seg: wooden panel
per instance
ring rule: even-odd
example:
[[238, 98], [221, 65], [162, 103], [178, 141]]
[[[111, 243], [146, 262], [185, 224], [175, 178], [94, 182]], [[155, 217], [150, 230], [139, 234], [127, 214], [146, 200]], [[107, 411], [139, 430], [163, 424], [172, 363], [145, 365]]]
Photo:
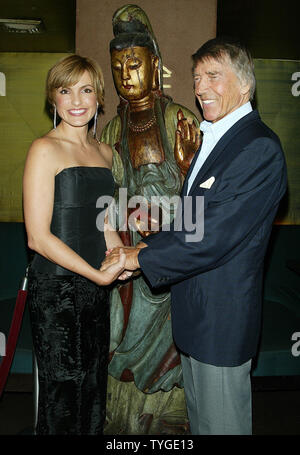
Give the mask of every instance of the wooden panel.
[[[174, 101], [187, 107], [199, 118], [202, 118], [196, 106], [193, 91], [193, 83], [191, 70], [192, 64], [191, 56], [205, 41], [216, 36], [216, 22], [217, 0], [211, 0], [139, 0], [138, 4], [147, 14], [158, 42], [163, 64], [169, 72], [170, 77], [164, 79], [164, 84], [172, 87], [165, 88], [164, 92], [172, 97]], [[95, 58], [102, 67], [105, 81], [105, 115], [99, 120], [99, 132], [116, 113], [116, 108], [119, 102], [114, 86], [111, 72], [109, 44], [113, 38], [112, 23], [112, 16], [119, 7], [126, 5], [126, 0], [88, 0], [77, 0], [76, 50], [79, 54]]]

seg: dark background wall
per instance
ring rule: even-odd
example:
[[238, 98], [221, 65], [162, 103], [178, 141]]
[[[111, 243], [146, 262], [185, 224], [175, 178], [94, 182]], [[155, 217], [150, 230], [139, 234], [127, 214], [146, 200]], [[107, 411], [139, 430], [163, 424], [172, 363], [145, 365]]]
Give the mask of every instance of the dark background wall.
[[42, 20], [42, 33], [20, 33], [7, 32], [4, 27], [0, 27], [0, 52], [36, 52], [63, 53], [74, 52], [75, 48], [76, 5], [76, 0], [0, 0], [0, 19], [29, 19]]
[[281, 59], [287, 59], [300, 60], [300, 38], [299, 31], [300, 9], [300, 0], [219, 0], [217, 14], [217, 34], [235, 37], [241, 40], [246, 44], [254, 58]]

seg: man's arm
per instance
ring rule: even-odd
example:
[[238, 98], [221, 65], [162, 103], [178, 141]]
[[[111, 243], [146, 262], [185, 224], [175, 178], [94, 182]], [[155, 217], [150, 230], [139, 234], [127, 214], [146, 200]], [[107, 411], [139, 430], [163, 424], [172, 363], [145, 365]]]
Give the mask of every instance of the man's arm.
[[144, 243], [148, 248], [125, 250], [127, 257], [125, 268], [132, 270], [140, 266], [153, 287], [157, 287], [172, 284], [197, 274], [217, 267], [227, 262], [247, 245], [269, 216], [271, 224], [276, 213], [279, 202], [286, 189], [286, 174], [284, 158], [279, 144], [268, 138], [260, 138], [252, 143], [250, 147], [241, 151], [236, 158], [223, 173], [222, 180], [222, 189], [206, 200], [204, 214], [204, 238], [200, 241], [187, 241], [187, 236], [193, 234], [185, 229], [178, 231], [174, 229], [157, 233], [144, 239]]
[[142, 270], [149, 280], [153, 287], [172, 284], [197, 274], [217, 267], [229, 261], [234, 255], [238, 254], [257, 232], [268, 216], [273, 220], [277, 210], [279, 202], [286, 190], [286, 174], [284, 158], [280, 144], [268, 138], [258, 138], [251, 145], [240, 152], [237, 157], [224, 172], [222, 179], [224, 189], [215, 194], [205, 205], [204, 218], [204, 238], [198, 242], [186, 242], [186, 235], [192, 234], [184, 230], [180, 231], [161, 232], [144, 240], [149, 246], [139, 251], [137, 258]]

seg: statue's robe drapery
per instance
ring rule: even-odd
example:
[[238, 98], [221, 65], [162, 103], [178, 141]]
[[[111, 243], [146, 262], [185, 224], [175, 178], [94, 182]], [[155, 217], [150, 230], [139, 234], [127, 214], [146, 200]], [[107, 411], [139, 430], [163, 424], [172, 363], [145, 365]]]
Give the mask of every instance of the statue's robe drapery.
[[[170, 391], [174, 386], [183, 387], [182, 373], [179, 356], [173, 344], [170, 311], [170, 292], [152, 292], [142, 275], [133, 280], [132, 285], [129, 318], [125, 314], [119, 290], [116, 286], [111, 293], [111, 346], [112, 358], [109, 365], [109, 374], [120, 381], [133, 381], [138, 389], [144, 392], [151, 393], [161, 390]], [[186, 118], [192, 118], [198, 127], [199, 122], [192, 112], [182, 106], [175, 103], [165, 96], [156, 96], [154, 108], [164, 152], [164, 161], [159, 164], [144, 164], [137, 169], [133, 168], [130, 158], [128, 143], [128, 105], [124, 104], [119, 110], [119, 114], [108, 123], [102, 132], [101, 141], [110, 145], [114, 151], [113, 170], [114, 178], [119, 187], [127, 188], [129, 198], [135, 195], [143, 195], [150, 204], [152, 196], [164, 196], [168, 198], [179, 194], [182, 186], [183, 176], [174, 156], [175, 132], [177, 128], [177, 113], [180, 108]], [[130, 232], [131, 244], [134, 245], [143, 238], [137, 232]]]

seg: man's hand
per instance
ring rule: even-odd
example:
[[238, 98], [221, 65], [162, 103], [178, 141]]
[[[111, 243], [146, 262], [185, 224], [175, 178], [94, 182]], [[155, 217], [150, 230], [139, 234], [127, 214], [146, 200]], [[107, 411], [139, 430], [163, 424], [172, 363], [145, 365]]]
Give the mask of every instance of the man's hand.
[[175, 139], [174, 152], [175, 159], [183, 174], [186, 175], [192, 160], [196, 152], [200, 146], [201, 142], [200, 132], [195, 123], [192, 119], [184, 118], [184, 114], [180, 108], [177, 113], [177, 119], [178, 119]]
[[112, 265], [119, 261], [120, 248], [123, 250], [126, 256], [125, 264], [124, 269], [125, 267], [125, 272], [120, 275], [119, 279], [126, 279], [131, 275], [126, 271], [134, 271], [140, 267], [138, 260], [138, 253], [141, 248], [147, 247], [146, 243], [140, 242], [134, 247], [117, 247], [107, 251], [105, 260], [102, 263], [100, 271], [103, 271]]
[[102, 263], [101, 267], [101, 271], [105, 270], [112, 265], [119, 261], [120, 249], [125, 253], [126, 257], [125, 262], [125, 267], [124, 265], [125, 271], [119, 277], [119, 279], [127, 279], [132, 273], [128, 271], [133, 271], [141, 267], [140, 266], [138, 260], [138, 254], [140, 249], [148, 246], [144, 242], [140, 242], [134, 247], [116, 247], [107, 251], [105, 260]]
[[[126, 257], [124, 253], [123, 248], [119, 248], [118, 254], [115, 257], [115, 261], [103, 268], [101, 267], [100, 271], [97, 274], [97, 278], [95, 282], [100, 285], [106, 285], [110, 284], [121, 276], [125, 276], [126, 272], [124, 272], [125, 261]], [[121, 279], [126, 279], [125, 277]]]

